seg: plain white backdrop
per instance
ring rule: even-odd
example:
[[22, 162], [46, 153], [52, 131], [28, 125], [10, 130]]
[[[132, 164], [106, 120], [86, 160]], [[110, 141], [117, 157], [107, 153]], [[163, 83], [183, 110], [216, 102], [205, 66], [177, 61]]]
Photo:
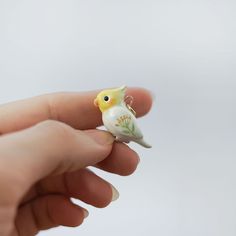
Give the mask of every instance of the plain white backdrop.
[[0, 0], [0, 102], [3, 103], [44, 93], [59, 91], [80, 91], [124, 85], [145, 87], [153, 92], [156, 98], [151, 112], [139, 122], [147, 140], [154, 146], [150, 151], [133, 144], [132, 147], [141, 155], [141, 162], [136, 173], [129, 177], [121, 177], [98, 171], [97, 173], [113, 183], [120, 190], [120, 199], [105, 209], [98, 209], [88, 206], [90, 214], [81, 227], [73, 229], [60, 228], [41, 233], [41, 236], [81, 235], [85, 236], [96, 235], [110, 236], [131, 235], [139, 236], [148, 235], [173, 236], [236, 236], [236, 230], [236, 121], [236, 2], [228, 0], [223, 1], [197, 0], [193, 1], [155, 0], [98, 1], [92, 0], [43, 0], [39, 1], [21, 0]]

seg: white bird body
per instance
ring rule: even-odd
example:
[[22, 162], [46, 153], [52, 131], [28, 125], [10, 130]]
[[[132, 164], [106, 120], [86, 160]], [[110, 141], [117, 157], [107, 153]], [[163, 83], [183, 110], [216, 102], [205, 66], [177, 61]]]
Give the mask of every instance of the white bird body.
[[116, 137], [117, 141], [124, 142], [128, 143], [129, 141], [133, 141], [147, 148], [151, 148], [152, 147], [143, 140], [143, 135], [137, 124], [136, 119], [136, 118], [132, 112], [128, 109], [126, 104], [123, 102], [118, 105], [113, 106], [103, 112], [102, 117], [103, 123], [107, 130], [108, 130]]

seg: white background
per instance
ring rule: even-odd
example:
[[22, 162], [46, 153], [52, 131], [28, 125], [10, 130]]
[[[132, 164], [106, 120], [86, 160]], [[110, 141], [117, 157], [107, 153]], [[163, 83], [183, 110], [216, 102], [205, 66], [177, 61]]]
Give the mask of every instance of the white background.
[[112, 236], [129, 235], [141, 236], [146, 235], [175, 236], [236, 236], [236, 144], [236, 93], [236, 2], [232, 0], [216, 1], [205, 0], [185, 1], [167, 0], [163, 1], [145, 0], [141, 1], [67, 0], [43, 0], [39, 1], [21, 0], [0, 0], [0, 99], [1, 103], [49, 92], [60, 91], [77, 91], [119, 86], [125, 84], [129, 86], [142, 86], [151, 90], [156, 97], [152, 112], [139, 121], [147, 140], [154, 146], [150, 151], [133, 144], [133, 148], [140, 153], [141, 161], [137, 172], [130, 177], [122, 177], [99, 172], [119, 189], [121, 195], [119, 200], [113, 203], [106, 209], [96, 209], [89, 206], [90, 216], [81, 227], [74, 229], [60, 228], [41, 233], [40, 236], [81, 235], [85, 236], [94, 235]]

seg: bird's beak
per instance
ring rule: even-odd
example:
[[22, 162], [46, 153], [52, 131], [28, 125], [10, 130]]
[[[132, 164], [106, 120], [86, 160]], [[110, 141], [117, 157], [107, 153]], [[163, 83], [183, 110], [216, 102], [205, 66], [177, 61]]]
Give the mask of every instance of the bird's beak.
[[98, 107], [98, 101], [97, 97], [94, 101], [94, 106], [97, 107]]

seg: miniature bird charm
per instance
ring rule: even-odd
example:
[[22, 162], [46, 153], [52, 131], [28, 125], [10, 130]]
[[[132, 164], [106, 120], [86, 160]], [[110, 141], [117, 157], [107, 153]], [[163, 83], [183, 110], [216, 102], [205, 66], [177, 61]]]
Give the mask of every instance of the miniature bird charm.
[[144, 141], [142, 132], [137, 125], [135, 114], [135, 112], [130, 105], [126, 104], [125, 99], [126, 86], [122, 86], [122, 87], [114, 89], [104, 90], [99, 93], [94, 101], [94, 105], [98, 107], [102, 113], [102, 118], [105, 128], [115, 136], [117, 141], [129, 143], [131, 140], [147, 148], [151, 148], [151, 145], [150, 145]]

